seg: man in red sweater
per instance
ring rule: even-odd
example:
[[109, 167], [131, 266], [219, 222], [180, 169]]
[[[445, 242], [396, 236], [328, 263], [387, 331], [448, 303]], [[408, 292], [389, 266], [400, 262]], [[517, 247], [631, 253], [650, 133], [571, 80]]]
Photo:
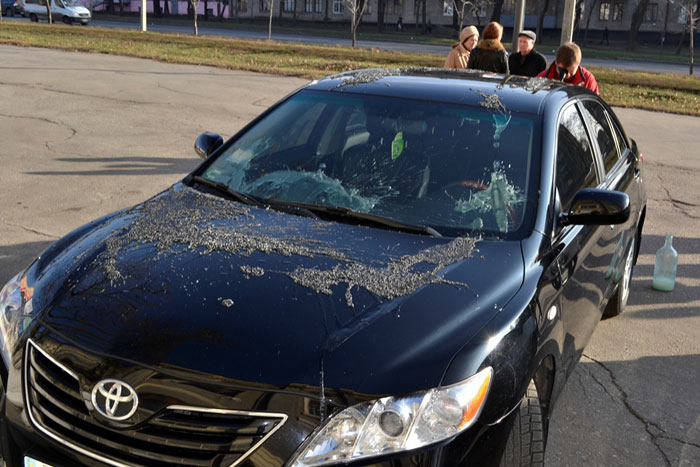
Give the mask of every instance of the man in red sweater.
[[561, 81], [568, 84], [579, 85], [599, 94], [598, 84], [593, 74], [582, 66], [580, 66], [581, 58], [581, 52], [579, 46], [572, 42], [567, 42], [560, 46], [556, 53], [554, 63], [547, 69], [536, 76]]

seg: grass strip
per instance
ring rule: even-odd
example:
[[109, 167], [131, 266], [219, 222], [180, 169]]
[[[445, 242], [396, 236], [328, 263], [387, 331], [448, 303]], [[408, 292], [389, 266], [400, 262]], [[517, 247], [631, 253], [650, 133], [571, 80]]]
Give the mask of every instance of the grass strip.
[[[313, 79], [337, 72], [360, 68], [377, 67], [442, 66], [444, 55], [409, 53], [371, 49], [354, 49], [346, 47], [260, 41], [210, 36], [200, 36], [93, 27], [89, 28], [14, 22], [1, 22], [0, 27], [0, 44], [52, 48], [66, 50], [120, 55], [152, 59], [172, 63], [203, 65]], [[600, 85], [602, 97], [611, 105], [682, 114], [700, 116], [700, 77], [637, 72], [605, 68], [590, 67]]]

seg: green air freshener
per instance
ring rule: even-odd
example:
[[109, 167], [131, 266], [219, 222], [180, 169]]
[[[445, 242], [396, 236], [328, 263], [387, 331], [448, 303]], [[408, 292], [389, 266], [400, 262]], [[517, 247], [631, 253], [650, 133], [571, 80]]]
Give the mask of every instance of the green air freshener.
[[404, 143], [403, 134], [400, 130], [395, 136], [392, 142], [391, 149], [392, 160], [396, 160], [402, 153], [404, 149]]

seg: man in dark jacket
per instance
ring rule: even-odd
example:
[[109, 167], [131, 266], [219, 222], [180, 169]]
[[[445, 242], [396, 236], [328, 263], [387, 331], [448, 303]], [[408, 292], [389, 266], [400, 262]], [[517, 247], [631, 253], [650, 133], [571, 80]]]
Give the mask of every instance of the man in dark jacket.
[[530, 77], [534, 77], [545, 69], [547, 65], [545, 57], [534, 49], [534, 45], [536, 40], [536, 34], [532, 31], [524, 30], [519, 33], [518, 46], [518, 52], [509, 56], [508, 60], [509, 64], [510, 73], [514, 75], [518, 75]]

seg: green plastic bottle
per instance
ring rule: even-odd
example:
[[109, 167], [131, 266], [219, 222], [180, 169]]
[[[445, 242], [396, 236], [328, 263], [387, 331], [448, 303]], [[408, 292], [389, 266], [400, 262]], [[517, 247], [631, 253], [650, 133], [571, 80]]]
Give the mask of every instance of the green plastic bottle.
[[673, 235], [666, 235], [665, 240], [665, 244], [657, 251], [653, 277], [653, 282], [652, 287], [657, 290], [668, 292], [672, 291], [674, 288], [677, 269], [678, 254], [672, 245]]

